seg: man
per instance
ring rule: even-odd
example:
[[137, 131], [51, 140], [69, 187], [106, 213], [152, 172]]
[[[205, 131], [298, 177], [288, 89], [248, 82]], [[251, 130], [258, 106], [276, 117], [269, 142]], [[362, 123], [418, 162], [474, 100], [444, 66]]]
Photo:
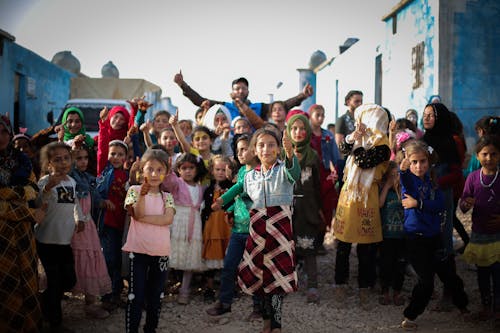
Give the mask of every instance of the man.
[[363, 103], [363, 92], [356, 90], [351, 90], [345, 97], [345, 105], [349, 108], [344, 115], [343, 115], [337, 120], [335, 128], [335, 139], [338, 147], [344, 141], [344, 137], [351, 133], [355, 130], [355, 122], [354, 115], [355, 109]]
[[[248, 80], [242, 77], [235, 79], [232, 83], [232, 88], [231, 97], [233, 101], [229, 102], [218, 101], [204, 98], [195, 91], [185, 82], [181, 71], [174, 76], [174, 81], [182, 90], [184, 95], [195, 105], [200, 106], [206, 100], [208, 100], [211, 106], [215, 104], [222, 104], [229, 109], [232, 119], [240, 115], [238, 108], [236, 105], [234, 100], [237, 99], [246, 104], [253, 110], [255, 114], [265, 120], [267, 120], [270, 104], [260, 102], [258, 103], [253, 103], [248, 100], [249, 89], [248, 91], [249, 84]], [[304, 87], [303, 91], [296, 96], [284, 101], [286, 110], [290, 110], [291, 108], [300, 104], [304, 100], [313, 94], [313, 90], [312, 85], [308, 84]]]

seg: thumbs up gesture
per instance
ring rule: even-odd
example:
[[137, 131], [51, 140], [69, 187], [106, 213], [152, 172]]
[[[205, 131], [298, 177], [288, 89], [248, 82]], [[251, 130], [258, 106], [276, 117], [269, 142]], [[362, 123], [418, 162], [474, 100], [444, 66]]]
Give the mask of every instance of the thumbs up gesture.
[[290, 160], [292, 159], [294, 154], [292, 141], [291, 140], [288, 135], [285, 128], [285, 130], [283, 132], [283, 136], [282, 140], [283, 148], [285, 151], [287, 159]]

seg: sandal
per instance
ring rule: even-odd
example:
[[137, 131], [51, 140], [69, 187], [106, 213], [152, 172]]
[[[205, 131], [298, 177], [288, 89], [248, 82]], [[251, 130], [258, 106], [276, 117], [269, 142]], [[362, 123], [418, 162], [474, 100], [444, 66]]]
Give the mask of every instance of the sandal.
[[406, 318], [402, 321], [401, 326], [402, 328], [409, 331], [417, 330], [418, 326], [416, 322]]

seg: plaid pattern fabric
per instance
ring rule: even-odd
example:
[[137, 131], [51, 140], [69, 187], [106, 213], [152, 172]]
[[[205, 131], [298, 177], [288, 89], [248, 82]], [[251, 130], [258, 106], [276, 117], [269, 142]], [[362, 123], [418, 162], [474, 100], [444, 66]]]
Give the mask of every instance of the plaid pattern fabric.
[[242, 261], [239, 268], [238, 282], [243, 291], [249, 294], [278, 294], [289, 293], [297, 290], [297, 275], [295, 269], [295, 249], [292, 230], [290, 209], [286, 207], [277, 206], [251, 210], [250, 234], [247, 240], [246, 246]]
[[37, 257], [33, 231], [33, 218], [32, 213], [27, 204], [27, 200], [33, 200], [37, 194], [33, 186], [28, 185], [23, 187], [6, 187], [0, 188], [0, 319], [0, 332], [38, 332], [41, 319], [41, 311], [38, 296]]

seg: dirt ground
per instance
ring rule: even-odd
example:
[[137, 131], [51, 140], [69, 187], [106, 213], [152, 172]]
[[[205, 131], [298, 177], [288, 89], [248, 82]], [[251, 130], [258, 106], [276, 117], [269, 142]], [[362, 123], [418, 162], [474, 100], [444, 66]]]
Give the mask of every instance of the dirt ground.
[[[393, 332], [402, 331], [401, 325], [403, 306], [388, 305], [384, 306], [378, 304], [378, 290], [374, 291], [367, 310], [359, 307], [359, 299], [356, 288], [357, 262], [355, 249], [351, 253], [350, 295], [344, 303], [335, 301], [333, 284], [335, 255], [333, 237], [327, 237], [325, 244], [328, 250], [326, 255], [318, 257], [320, 304], [306, 304], [304, 290], [286, 296], [283, 307], [282, 332]], [[261, 332], [262, 320], [247, 321], [247, 317], [251, 311], [251, 297], [243, 296], [235, 301], [232, 307], [232, 312], [219, 317], [210, 317], [204, 311], [212, 305], [204, 303], [201, 293], [195, 293], [189, 305], [178, 305], [175, 301], [175, 295], [164, 297], [158, 332], [244, 333], [251, 332]], [[116, 310], [109, 318], [103, 320], [91, 319], [85, 316], [83, 309], [83, 299], [76, 297], [71, 297], [63, 303], [65, 325], [77, 332], [88, 333], [107, 332], [116, 333], [125, 331], [125, 313], [123, 309]], [[424, 314], [417, 319], [420, 332], [495, 332], [492, 321], [476, 323], [464, 322], [455, 308], [448, 312], [440, 312], [432, 311], [438, 300], [432, 300]], [[469, 310], [476, 311], [480, 309], [480, 302], [474, 267], [470, 266], [457, 256], [457, 271], [464, 281], [470, 300]], [[415, 279], [406, 276], [403, 291], [405, 296], [410, 295]], [[460, 217], [470, 230], [470, 215]], [[436, 294], [441, 295], [441, 284], [436, 278]], [[461, 245], [459, 240], [456, 247]]]

